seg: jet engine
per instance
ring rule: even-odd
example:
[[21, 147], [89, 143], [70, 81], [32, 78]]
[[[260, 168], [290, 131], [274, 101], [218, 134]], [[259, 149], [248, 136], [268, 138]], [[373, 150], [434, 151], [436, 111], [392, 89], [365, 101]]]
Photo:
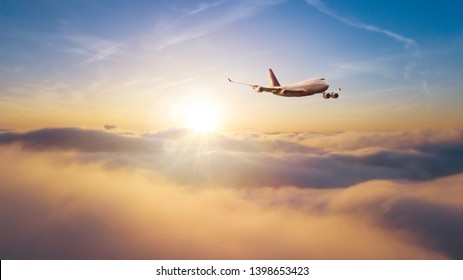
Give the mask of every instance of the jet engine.
[[288, 94], [287, 93], [285, 89], [281, 89], [279, 93], [279, 94], [284, 96], [284, 95]]
[[258, 86], [253, 86], [253, 89], [258, 92], [260, 93], [264, 91], [263, 90], [262, 87]]
[[333, 93], [331, 97], [334, 99], [338, 98], [339, 96], [339, 94], [337, 93]]
[[330, 99], [331, 97], [331, 93], [323, 93], [323, 98], [326, 99]]

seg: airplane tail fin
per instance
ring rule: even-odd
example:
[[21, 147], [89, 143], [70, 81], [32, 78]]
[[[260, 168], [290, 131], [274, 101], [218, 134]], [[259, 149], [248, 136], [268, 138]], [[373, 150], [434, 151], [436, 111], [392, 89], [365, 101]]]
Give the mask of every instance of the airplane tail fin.
[[273, 86], [281, 86], [272, 70], [272, 69], [267, 70], [269, 71], [269, 75], [270, 85]]

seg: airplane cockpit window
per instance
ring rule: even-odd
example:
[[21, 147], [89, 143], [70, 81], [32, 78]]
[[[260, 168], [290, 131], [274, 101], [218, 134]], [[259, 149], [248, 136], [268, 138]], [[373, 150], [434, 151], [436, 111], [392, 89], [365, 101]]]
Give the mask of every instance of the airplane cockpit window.
[[320, 78], [320, 80], [325, 80], [325, 78]]

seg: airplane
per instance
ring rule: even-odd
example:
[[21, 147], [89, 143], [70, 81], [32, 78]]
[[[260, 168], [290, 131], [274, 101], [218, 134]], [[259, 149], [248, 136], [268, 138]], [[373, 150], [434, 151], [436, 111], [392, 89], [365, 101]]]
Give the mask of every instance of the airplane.
[[286, 97], [295, 97], [310, 96], [316, 94], [322, 94], [323, 98], [328, 99], [332, 98], [337, 99], [342, 88], [339, 88], [337, 92], [325, 92], [329, 87], [329, 85], [323, 77], [311, 79], [298, 83], [286, 85], [280, 85], [272, 69], [268, 69], [269, 75], [270, 85], [269, 87], [252, 84], [248, 84], [240, 82], [234, 81], [229, 78], [228, 79], [229, 82], [243, 85], [250, 86], [257, 92], [269, 92], [278, 95]]

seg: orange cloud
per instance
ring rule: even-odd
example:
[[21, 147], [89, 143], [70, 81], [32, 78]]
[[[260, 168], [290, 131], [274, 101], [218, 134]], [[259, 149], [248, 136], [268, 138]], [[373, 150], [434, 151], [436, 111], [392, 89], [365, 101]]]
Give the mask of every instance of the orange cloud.
[[462, 144], [463, 130], [444, 131], [437, 136], [430, 137], [429, 131], [377, 133], [340, 133], [332, 134], [300, 133], [264, 134], [248, 132], [242, 133], [228, 133], [204, 135], [195, 133], [187, 129], [172, 129], [131, 136], [96, 130], [72, 128], [49, 128], [22, 133], [6, 132], [0, 134], [0, 145], [18, 145], [25, 149], [33, 151], [77, 152], [75, 159], [87, 162], [103, 162], [110, 166], [122, 166], [154, 170], [180, 184], [235, 186], [257, 187], [262, 186], [284, 186], [288, 185], [309, 188], [322, 188], [347, 187], [372, 180], [397, 180], [426, 181], [463, 172]]
[[[2, 147], [2, 157], [0, 161], [0, 203], [1, 259], [435, 259], [460, 257], [452, 251], [446, 251], [445, 242], [430, 244], [428, 240], [440, 241], [446, 237], [422, 231], [427, 228], [425, 214], [427, 210], [441, 217], [461, 217], [461, 205], [457, 202], [462, 192], [456, 188], [456, 182], [462, 179], [461, 175], [427, 183], [404, 184], [395, 182], [374, 181], [344, 189], [306, 189], [291, 187], [272, 188], [268, 187], [248, 188], [201, 187], [194, 185], [175, 183], [158, 172], [139, 167], [109, 167], [97, 161], [87, 162], [75, 161], [79, 154], [74, 152], [38, 152], [22, 151], [14, 147]], [[397, 211], [404, 208], [403, 202], [413, 200], [414, 204], [404, 221], [396, 220]], [[453, 200], [433, 195], [441, 186], [445, 185], [457, 197]], [[456, 234], [460, 233], [460, 223], [446, 228]], [[415, 223], [412, 218], [423, 218], [424, 222]], [[404, 222], [414, 223], [410, 227]]]

